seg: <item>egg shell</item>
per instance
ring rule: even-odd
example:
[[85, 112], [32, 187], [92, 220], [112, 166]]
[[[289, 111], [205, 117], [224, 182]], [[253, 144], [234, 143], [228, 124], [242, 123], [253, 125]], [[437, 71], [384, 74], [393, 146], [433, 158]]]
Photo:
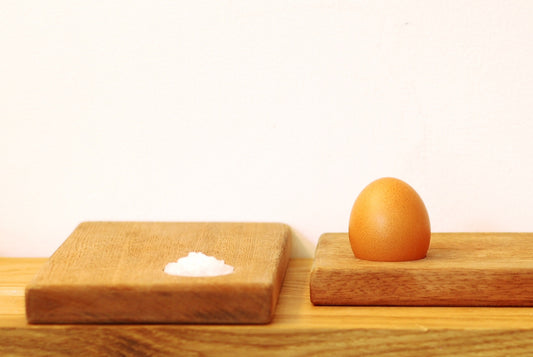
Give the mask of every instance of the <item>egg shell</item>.
[[360, 259], [376, 261], [404, 261], [417, 260], [426, 257], [430, 242], [431, 233], [429, 216], [426, 207], [417, 192], [409, 185], [403, 181], [392, 177], [386, 177], [374, 181], [364, 188], [355, 201], [352, 208], [349, 224], [349, 239], [355, 257]]

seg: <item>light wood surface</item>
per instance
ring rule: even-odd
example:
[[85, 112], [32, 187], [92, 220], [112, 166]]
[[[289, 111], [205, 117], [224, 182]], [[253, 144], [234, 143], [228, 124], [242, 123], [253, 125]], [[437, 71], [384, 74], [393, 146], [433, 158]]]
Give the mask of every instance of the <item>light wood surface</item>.
[[290, 262], [272, 324], [263, 325], [28, 325], [24, 313], [24, 287], [47, 259], [32, 259], [0, 258], [0, 356], [58, 356], [87, 355], [92, 356], [201, 355], [224, 356], [307, 356], [320, 355], [353, 356], [525, 356], [533, 354], [533, 308], [477, 307], [357, 307], [314, 306], [309, 299], [309, 276], [312, 259], [294, 259]]
[[[86, 222], [79, 225], [47, 262], [27, 287], [26, 302], [28, 321], [35, 323], [269, 323], [272, 318], [290, 255], [290, 227], [279, 223], [240, 223], [126, 222]], [[190, 252], [201, 252], [224, 261], [235, 268], [232, 274], [214, 277], [190, 277], [172, 276], [163, 272], [166, 264], [186, 255]]]
[[318, 305], [392, 305], [451, 306], [533, 306], [533, 233], [434, 233], [431, 238], [431, 243], [426, 259], [404, 262], [378, 262], [362, 260], [355, 258], [350, 247], [349, 239], [347, 233], [329, 233], [321, 236], [318, 243], [310, 280], [310, 293], [312, 302]]

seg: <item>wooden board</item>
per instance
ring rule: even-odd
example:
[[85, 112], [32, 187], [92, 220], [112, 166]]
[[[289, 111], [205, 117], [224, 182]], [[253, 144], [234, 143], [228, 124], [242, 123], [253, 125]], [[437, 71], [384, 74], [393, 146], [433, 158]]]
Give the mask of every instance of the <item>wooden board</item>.
[[426, 259], [406, 262], [376, 262], [360, 260], [353, 256], [347, 233], [329, 233], [321, 236], [317, 245], [310, 281], [310, 299], [316, 305], [409, 305], [430, 306], [533, 306], [533, 233], [436, 233], [432, 234], [430, 247]]
[[[273, 315], [279, 292], [290, 256], [290, 230], [287, 225], [275, 223], [195, 223], [163, 222], [88, 222], [80, 224], [52, 256], [26, 289], [26, 312], [28, 321], [32, 323], [238, 323], [269, 323]], [[232, 274], [215, 277], [182, 277], [165, 274], [163, 270], [166, 264], [186, 255], [192, 251], [199, 251], [225, 261], [235, 269]]]
[[92, 324], [32, 325], [27, 323], [24, 311], [24, 288], [46, 259], [40, 258], [0, 258], [0, 356], [151, 356], [329, 356], [345, 356], [358, 355], [382, 357], [445, 356], [533, 356], [533, 307], [447, 307], [361, 306], [316, 306], [311, 303], [309, 295], [309, 278], [312, 259], [291, 259], [281, 291], [273, 320], [270, 324], [254, 325], [178, 324]]

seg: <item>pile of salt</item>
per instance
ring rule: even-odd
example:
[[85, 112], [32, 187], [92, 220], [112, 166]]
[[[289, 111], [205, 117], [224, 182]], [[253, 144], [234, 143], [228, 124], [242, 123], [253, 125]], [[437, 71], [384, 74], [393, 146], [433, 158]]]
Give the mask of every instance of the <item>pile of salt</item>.
[[208, 256], [200, 252], [190, 252], [188, 256], [180, 258], [175, 262], [168, 263], [163, 271], [170, 275], [197, 277], [207, 277], [225, 275], [232, 273], [234, 269], [232, 266], [225, 264], [224, 260], [219, 260], [212, 256]]

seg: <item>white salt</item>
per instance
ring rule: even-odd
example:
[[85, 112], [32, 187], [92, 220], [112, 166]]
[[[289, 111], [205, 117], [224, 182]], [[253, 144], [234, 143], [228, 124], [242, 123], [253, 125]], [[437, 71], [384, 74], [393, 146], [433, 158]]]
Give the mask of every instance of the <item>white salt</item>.
[[232, 266], [225, 264], [224, 260], [219, 260], [212, 256], [208, 256], [200, 252], [191, 252], [185, 257], [179, 258], [176, 262], [172, 262], [167, 264], [164, 270], [164, 272], [170, 275], [198, 277], [207, 277], [225, 275], [232, 273], [234, 269]]

